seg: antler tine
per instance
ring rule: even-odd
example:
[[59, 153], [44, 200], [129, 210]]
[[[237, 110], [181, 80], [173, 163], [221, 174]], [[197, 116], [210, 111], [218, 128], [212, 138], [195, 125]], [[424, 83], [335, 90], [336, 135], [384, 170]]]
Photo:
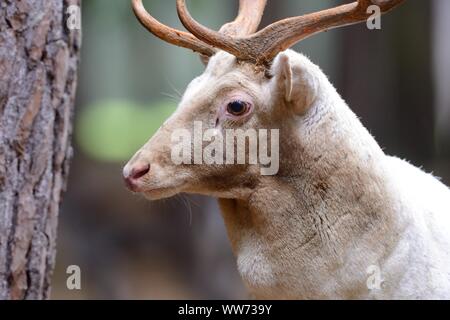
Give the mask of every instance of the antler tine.
[[239, 11], [238, 15], [234, 21], [226, 24], [222, 26], [219, 32], [231, 36], [244, 36], [252, 34], [257, 31], [263, 15], [267, 0], [240, 0], [239, 5]]
[[368, 13], [367, 10], [370, 5], [377, 5], [380, 9], [380, 13], [383, 14], [400, 5], [405, 0], [358, 0], [358, 1], [325, 10], [283, 20], [277, 22], [270, 25], [256, 34], [245, 40], [253, 46], [260, 44], [255, 50], [258, 51], [259, 59], [263, 61], [270, 61], [280, 52], [290, 47], [296, 43], [308, 37], [317, 33], [339, 27], [345, 26], [362, 22], [367, 20], [372, 13]]
[[190, 49], [202, 55], [210, 57], [215, 54], [216, 50], [212, 47], [201, 41], [192, 35], [188, 33], [171, 28], [161, 23], [154, 18], [147, 12], [142, 3], [142, 0], [132, 0], [132, 4], [133, 10], [137, 18], [146, 29], [159, 38], [174, 45]]
[[226, 34], [214, 31], [200, 24], [192, 18], [186, 7], [185, 0], [177, 0], [177, 10], [180, 20], [187, 30], [188, 30], [193, 34], [199, 39], [212, 46], [219, 48], [232, 54], [240, 59], [246, 60], [247, 56], [248, 56], [247, 52], [244, 52], [245, 49], [239, 47], [234, 39], [230, 36]]
[[234, 38], [228, 35], [219, 33], [211, 30], [203, 26], [194, 20], [187, 10], [185, 0], [177, 0], [177, 6], [178, 14], [184, 26], [198, 38], [206, 43], [235, 55], [238, 59], [251, 61], [257, 64], [263, 64], [268, 65], [278, 53], [290, 47], [296, 43], [314, 34], [327, 30], [343, 26], [354, 24], [365, 21], [371, 14], [366, 12], [368, 7], [373, 4], [379, 6], [381, 13], [385, 13], [401, 4], [405, 0], [360, 0], [329, 9], [300, 16], [286, 19], [273, 23], [257, 33], [249, 36]]

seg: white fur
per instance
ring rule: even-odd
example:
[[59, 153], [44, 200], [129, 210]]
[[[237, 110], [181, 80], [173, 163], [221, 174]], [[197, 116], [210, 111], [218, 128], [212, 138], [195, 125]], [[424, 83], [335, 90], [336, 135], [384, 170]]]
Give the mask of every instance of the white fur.
[[[304, 57], [291, 51], [287, 51], [291, 64], [299, 66], [310, 79], [305, 80], [313, 91], [318, 90], [315, 103], [311, 108], [311, 114], [298, 119], [298, 139], [312, 138], [306, 148], [311, 148], [313, 153], [330, 152], [328, 143], [344, 140], [345, 144], [337, 144], [332, 147], [338, 150], [350, 150], [357, 157], [351, 160], [352, 165], [360, 163], [373, 179], [358, 187], [373, 191], [371, 202], [378, 201], [389, 210], [380, 215], [380, 221], [374, 221], [375, 231], [353, 237], [347, 245], [337, 246], [332, 241], [339, 241], [339, 234], [350, 232], [335, 226], [333, 232], [323, 231], [321, 243], [313, 246], [318, 252], [309, 257], [302, 257], [307, 251], [267, 249], [277, 247], [272, 239], [269, 243], [265, 239], [274, 237], [269, 234], [251, 238], [244, 237], [237, 249], [238, 267], [251, 292], [258, 298], [330, 298], [387, 299], [450, 298], [450, 190], [437, 179], [404, 161], [384, 154], [367, 131], [339, 96], [320, 70]], [[282, 236], [278, 241], [290, 244], [304, 242], [295, 233], [305, 227], [299, 224], [297, 229], [284, 225], [279, 229]], [[382, 286], [378, 289], [367, 288], [367, 268], [373, 265], [381, 270]], [[307, 206], [316, 208], [312, 214], [331, 218], [340, 214], [339, 204], [334, 212], [321, 203], [311, 202]], [[356, 190], [346, 190], [347, 186], [343, 185], [341, 190], [334, 190], [337, 205]], [[267, 286], [265, 272], [259, 271], [268, 269], [272, 274], [272, 286]], [[248, 250], [240, 250], [249, 246], [248, 242], [255, 246], [253, 259], [248, 257]], [[328, 249], [324, 249], [324, 243], [338, 253], [338, 257], [328, 256]], [[371, 206], [379, 206], [368, 203], [362, 205], [363, 212], [368, 213]], [[322, 126], [318, 136], [312, 133], [318, 123]], [[357, 224], [356, 217], [349, 216], [350, 224]], [[336, 264], [335, 272], [330, 272], [328, 265]], [[277, 213], [268, 211], [272, 219], [277, 219]], [[261, 259], [261, 251], [265, 251], [267, 256]], [[298, 210], [300, 215], [311, 214]], [[268, 266], [260, 266], [266, 259]], [[382, 247], [393, 247], [387, 251]], [[331, 134], [326, 133], [327, 126]]]
[[[222, 52], [211, 58], [205, 73], [190, 84], [176, 112], [129, 163], [128, 168], [141, 161], [148, 161], [153, 168], [140, 182], [141, 192], [153, 199], [169, 196], [181, 191], [210, 195], [218, 198], [233, 250], [237, 258], [238, 269], [250, 291], [256, 298], [339, 299], [421, 299], [450, 298], [450, 189], [434, 177], [400, 159], [387, 156], [332, 86], [321, 70], [304, 56], [289, 50], [275, 58], [272, 69], [273, 78], [269, 79], [248, 64], [236, 62], [234, 57]], [[240, 91], [252, 97], [256, 114], [242, 126], [259, 128], [270, 127], [280, 128], [280, 172], [274, 176], [263, 176], [253, 167], [174, 166], [170, 161], [170, 132], [181, 127], [189, 127], [193, 120], [203, 121], [204, 127], [212, 126], [217, 112], [230, 90]], [[379, 270], [380, 288], [368, 286], [372, 275], [366, 270]]]

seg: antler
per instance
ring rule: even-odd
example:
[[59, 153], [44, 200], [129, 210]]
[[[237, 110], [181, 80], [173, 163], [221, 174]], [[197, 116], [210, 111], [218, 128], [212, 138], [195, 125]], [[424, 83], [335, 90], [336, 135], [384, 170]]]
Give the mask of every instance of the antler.
[[209, 29], [195, 21], [187, 10], [185, 0], [177, 0], [177, 9], [180, 19], [185, 27], [199, 39], [210, 45], [221, 49], [235, 55], [238, 59], [251, 61], [257, 64], [269, 64], [278, 53], [290, 47], [296, 43], [316, 33], [339, 27], [366, 21], [370, 15], [367, 11], [368, 7], [373, 4], [379, 6], [381, 13], [385, 13], [401, 4], [405, 0], [361, 0], [329, 9], [300, 16], [286, 19], [273, 23], [257, 33], [250, 36], [233, 37], [227, 34], [222, 34]]
[[246, 36], [252, 34], [257, 30], [262, 18], [267, 1], [268, 0], [240, 0], [239, 5], [239, 11], [238, 15], [234, 21], [223, 25], [219, 32], [226, 35], [231, 36]]
[[132, 0], [132, 4], [133, 10], [137, 18], [144, 27], [153, 34], [162, 40], [175, 45], [178, 46], [190, 49], [205, 56], [211, 56], [215, 54], [216, 50], [212, 47], [201, 41], [191, 34], [171, 28], [161, 23], [154, 18], [147, 12], [142, 3], [142, 0]]
[[[146, 29], [161, 39], [169, 43], [182, 47], [190, 49], [203, 55], [209, 57], [217, 53], [213, 46], [208, 45], [195, 37], [191, 34], [171, 28], [161, 23], [151, 16], [144, 7], [141, 0], [132, 0], [132, 7], [137, 18]], [[219, 33], [230, 36], [245, 36], [254, 33], [257, 29], [261, 20], [267, 0], [240, 0], [239, 11], [238, 15], [235, 20], [222, 26]]]

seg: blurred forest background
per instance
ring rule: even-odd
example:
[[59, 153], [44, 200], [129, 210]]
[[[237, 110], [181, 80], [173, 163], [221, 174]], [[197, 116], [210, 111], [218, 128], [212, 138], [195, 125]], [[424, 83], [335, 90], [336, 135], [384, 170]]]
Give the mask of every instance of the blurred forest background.
[[[187, 196], [151, 203], [129, 193], [122, 184], [121, 169], [125, 162], [153, 134], [163, 121], [176, 107], [177, 91], [182, 92], [191, 79], [202, 72], [203, 67], [198, 57], [190, 51], [169, 45], [151, 35], [139, 25], [132, 12], [129, 0], [83, 0], [83, 46], [74, 135], [75, 155], [60, 217], [57, 262], [53, 285], [52, 298], [129, 299], [179, 298], [246, 298], [246, 292], [239, 278], [218, 207], [213, 199], [197, 196]], [[442, 178], [446, 185], [450, 184], [450, 21], [450, 0], [408, 0], [403, 6], [382, 18], [382, 30], [369, 31], [363, 24], [331, 31], [310, 38], [295, 47], [323, 69], [342, 95], [387, 153], [405, 158]], [[236, 15], [238, 1], [191, 0], [188, 6], [197, 20], [210, 27], [217, 29]], [[350, 1], [316, 0], [269, 0], [262, 26], [285, 17], [323, 9]], [[156, 18], [169, 25], [182, 29], [175, 10], [175, 1], [149, 0], [144, 4]], [[69, 291], [66, 287], [66, 267], [73, 264], [81, 266], [82, 290]]]

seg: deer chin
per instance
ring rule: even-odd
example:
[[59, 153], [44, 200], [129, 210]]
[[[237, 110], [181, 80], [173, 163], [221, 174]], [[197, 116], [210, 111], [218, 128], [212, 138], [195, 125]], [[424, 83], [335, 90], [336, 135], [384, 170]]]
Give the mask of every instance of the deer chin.
[[172, 197], [181, 192], [181, 188], [179, 187], [155, 187], [153, 188], [146, 188], [146, 189], [139, 192], [142, 195], [147, 199], [153, 201]]

